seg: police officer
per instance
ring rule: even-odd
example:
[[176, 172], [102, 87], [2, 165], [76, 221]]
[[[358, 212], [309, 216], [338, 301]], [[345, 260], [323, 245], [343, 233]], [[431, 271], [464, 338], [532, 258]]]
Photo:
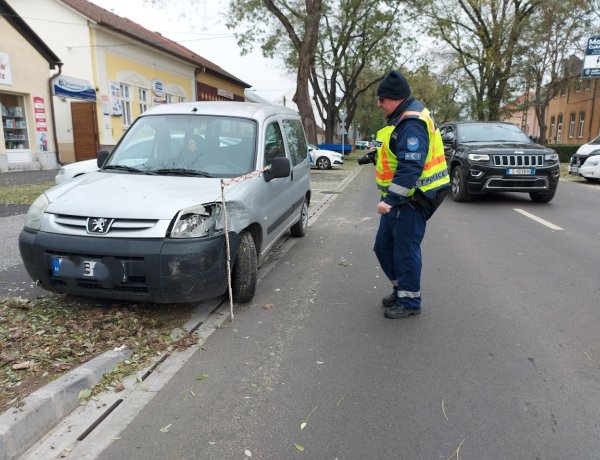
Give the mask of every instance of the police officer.
[[393, 70], [383, 78], [377, 89], [378, 105], [387, 118], [387, 124], [378, 131], [375, 143], [377, 149], [376, 180], [381, 197], [376, 209], [381, 216], [374, 249], [382, 269], [393, 285], [393, 293], [382, 300], [387, 318], [397, 319], [421, 314], [421, 296], [420, 283], [422, 262], [420, 246], [425, 233], [426, 223], [442, 201], [449, 188], [449, 179], [441, 137], [427, 109], [413, 97], [407, 80], [400, 72]]

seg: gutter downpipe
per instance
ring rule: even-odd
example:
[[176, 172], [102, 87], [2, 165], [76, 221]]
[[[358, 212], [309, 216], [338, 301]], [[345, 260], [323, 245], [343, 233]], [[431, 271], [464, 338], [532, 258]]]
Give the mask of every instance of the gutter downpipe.
[[57, 136], [57, 132], [54, 101], [53, 86], [53, 80], [62, 74], [62, 69], [63, 63], [58, 61], [57, 65], [59, 69], [57, 73], [51, 76], [48, 81], [49, 87], [50, 103], [50, 107], [52, 118], [52, 127], [54, 144], [55, 148], [55, 152], [56, 160], [59, 165], [64, 165], [60, 158], [58, 142]]

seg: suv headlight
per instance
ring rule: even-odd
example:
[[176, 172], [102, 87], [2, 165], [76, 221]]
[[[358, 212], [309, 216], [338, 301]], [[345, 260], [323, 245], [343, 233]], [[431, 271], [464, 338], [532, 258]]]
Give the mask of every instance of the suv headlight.
[[50, 203], [48, 199], [44, 193], [34, 200], [27, 213], [25, 222], [24, 227], [38, 231], [41, 227], [41, 223], [43, 215]]
[[473, 154], [468, 154], [468, 159], [472, 161], [489, 161], [490, 158], [488, 154], [477, 154], [471, 153]]
[[212, 236], [223, 232], [223, 224], [222, 207], [218, 202], [196, 206], [179, 211], [174, 220], [170, 236], [172, 238], [195, 238]]
[[560, 161], [559, 160], [559, 158], [558, 154], [554, 153], [550, 154], [546, 154], [544, 158], [545, 158], [545, 161], [556, 162]]

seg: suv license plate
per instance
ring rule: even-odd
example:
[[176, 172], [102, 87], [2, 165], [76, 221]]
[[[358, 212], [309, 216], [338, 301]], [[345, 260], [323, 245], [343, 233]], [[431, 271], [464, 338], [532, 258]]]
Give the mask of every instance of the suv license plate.
[[534, 175], [535, 170], [533, 168], [529, 168], [519, 169], [510, 168], [506, 170], [507, 175]]

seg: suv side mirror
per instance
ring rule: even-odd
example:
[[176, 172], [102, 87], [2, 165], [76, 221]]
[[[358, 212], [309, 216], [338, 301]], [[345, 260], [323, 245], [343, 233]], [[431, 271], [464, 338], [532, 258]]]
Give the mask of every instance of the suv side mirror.
[[530, 135], [529, 138], [535, 143], [539, 142], [539, 138], [540, 139], [538, 136]]
[[290, 159], [283, 157], [274, 157], [272, 161], [270, 169], [266, 170], [264, 173], [264, 177], [266, 182], [270, 182], [272, 179], [277, 178], [286, 177], [290, 175], [291, 170]]
[[99, 150], [97, 154], [97, 164], [98, 168], [102, 168], [102, 167], [106, 161], [109, 155], [109, 152], [106, 150]]
[[454, 142], [455, 138], [454, 133], [452, 132], [446, 132], [442, 137], [442, 139], [443, 143], [448, 144]]

